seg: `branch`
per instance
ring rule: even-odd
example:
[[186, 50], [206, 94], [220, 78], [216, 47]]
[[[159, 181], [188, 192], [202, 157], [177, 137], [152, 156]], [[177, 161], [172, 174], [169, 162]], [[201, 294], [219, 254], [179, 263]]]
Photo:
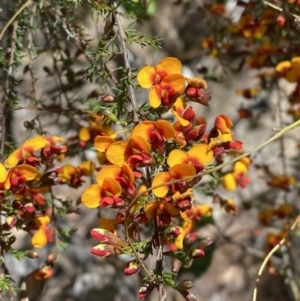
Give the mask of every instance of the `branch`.
[[[115, 9], [113, 13], [115, 17], [116, 23], [118, 28], [118, 32], [120, 37], [121, 42], [121, 46], [123, 53], [123, 57], [125, 66], [128, 71], [128, 74], [131, 79], [131, 75], [132, 76], [130, 63], [129, 62], [127, 45], [126, 44], [126, 36], [122, 26], [120, 15], [116, 9]], [[129, 82], [129, 94], [133, 112], [133, 120], [136, 124], [140, 121], [139, 120], [137, 113], [137, 107], [134, 90], [133, 91], [133, 87]]]
[[254, 291], [253, 294], [253, 301], [256, 301], [257, 299], [258, 284], [260, 280], [262, 274], [264, 270], [266, 265], [272, 256], [281, 246], [285, 244], [288, 236], [290, 232], [294, 230], [298, 223], [300, 218], [300, 215], [299, 215], [294, 222], [289, 231], [281, 241], [275, 246], [273, 248], [265, 258], [259, 270]]
[[8, 28], [14, 21], [21, 12], [30, 4], [32, 0], [27, 0], [17, 11], [12, 17], [6, 24], [0, 34], [0, 40], [2, 39], [4, 34]]

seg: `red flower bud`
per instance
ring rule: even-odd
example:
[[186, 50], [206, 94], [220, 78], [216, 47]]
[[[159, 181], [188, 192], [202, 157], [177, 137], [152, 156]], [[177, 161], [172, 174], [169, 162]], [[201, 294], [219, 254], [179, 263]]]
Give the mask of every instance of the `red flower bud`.
[[197, 238], [196, 234], [194, 233], [190, 233], [186, 235], [183, 240], [183, 248], [185, 251], [189, 251], [191, 247]]
[[124, 270], [125, 275], [132, 275], [138, 272], [139, 272], [140, 268], [139, 263], [137, 260], [131, 260], [133, 261], [129, 261], [126, 266]]
[[205, 254], [204, 250], [203, 250], [199, 248], [200, 249], [194, 249], [192, 252], [190, 257], [192, 258], [190, 259], [196, 259], [201, 258], [206, 255]]
[[7, 216], [6, 218], [6, 222], [9, 226], [10, 227], [14, 227], [17, 221], [17, 217], [15, 216]]
[[144, 300], [153, 289], [154, 289], [155, 285], [149, 282], [147, 282], [143, 284], [140, 288], [138, 294], [139, 299]]
[[190, 209], [191, 207], [191, 200], [189, 199], [182, 199], [184, 200], [180, 200], [176, 203], [176, 207], [182, 212], [183, 212]]
[[91, 254], [101, 257], [110, 257], [119, 255], [123, 253], [122, 249], [116, 246], [109, 245], [105, 244], [99, 244], [91, 249]]
[[28, 250], [27, 252], [26, 250], [25, 256], [29, 258], [34, 259], [39, 258], [39, 253], [37, 251], [33, 250]]
[[168, 239], [173, 241], [174, 240], [180, 235], [181, 231], [180, 227], [176, 226], [172, 226], [174, 227], [170, 227], [168, 230], [167, 235]]
[[46, 265], [41, 268], [34, 271], [33, 274], [35, 278], [39, 280], [43, 280], [51, 278], [53, 274], [53, 268], [50, 266]]
[[102, 96], [101, 97], [101, 101], [106, 102], [104, 103], [109, 103], [114, 102], [115, 98], [114, 100], [114, 96], [107, 94]]
[[25, 203], [22, 209], [26, 212], [29, 213], [33, 213], [35, 211], [35, 207], [34, 207], [33, 203], [27, 203], [26, 205]]
[[90, 233], [93, 238], [98, 240], [103, 244], [113, 245], [118, 246], [120, 246], [125, 243], [124, 242], [122, 239], [111, 232], [105, 229], [99, 228], [93, 228]]
[[175, 288], [177, 289], [175, 290], [186, 290], [191, 288], [195, 285], [191, 282], [193, 281], [187, 280], [185, 280], [177, 284]]
[[198, 89], [197, 88], [190, 85], [187, 85], [186, 89], [185, 87], [185, 92], [184, 92], [187, 97], [190, 98], [196, 98], [198, 97], [197, 92], [199, 91], [197, 91]]

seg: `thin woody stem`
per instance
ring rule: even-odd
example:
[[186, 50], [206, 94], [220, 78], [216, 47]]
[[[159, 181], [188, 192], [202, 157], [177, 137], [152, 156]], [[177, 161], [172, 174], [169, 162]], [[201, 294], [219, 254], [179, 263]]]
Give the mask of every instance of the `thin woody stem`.
[[14, 21], [23, 10], [27, 8], [26, 7], [33, 1], [31, 0], [27, 0], [17, 11], [12, 17], [6, 24], [0, 34], [0, 41], [3, 38], [4, 34], [9, 27]]
[[265, 258], [259, 270], [258, 275], [256, 281], [255, 290], [254, 288], [253, 296], [252, 300], [255, 301], [257, 300], [258, 282], [259, 283], [261, 276], [266, 266], [266, 265], [275, 252], [279, 250], [279, 248], [285, 244], [289, 235], [291, 231], [293, 231], [298, 224], [299, 222], [300, 216], [298, 216], [289, 230], [289, 231], [281, 241], [276, 245], [273, 248], [268, 254]]
[[[129, 62], [128, 51], [126, 43], [126, 36], [122, 26], [121, 20], [119, 12], [115, 9], [114, 11], [115, 21], [116, 19], [116, 24], [118, 28], [118, 32], [120, 37], [120, 41], [123, 54], [124, 63], [128, 73], [130, 79], [132, 76], [131, 67]], [[138, 124], [139, 120], [137, 112], [137, 107], [134, 90], [133, 91], [133, 86], [129, 83], [128, 87], [129, 89], [129, 95], [132, 107], [133, 113], [133, 121]]]
[[[8, 62], [8, 67], [6, 76], [5, 89], [5, 94], [3, 99], [2, 124], [2, 135], [1, 139], [0, 156], [2, 162], [4, 159], [4, 148], [6, 136], [6, 130], [7, 116], [9, 113], [10, 108], [9, 99], [11, 92], [11, 87], [10, 82], [13, 72], [13, 64], [15, 56], [16, 42], [18, 22], [17, 21], [13, 22], [13, 26], [11, 36], [10, 50]], [[4, 259], [5, 249], [4, 251], [3, 232], [3, 227], [2, 220], [0, 220], [0, 275], [4, 275], [8, 273], [5, 264]], [[2, 216], [2, 201], [0, 201], [0, 213]], [[1, 38], [4, 33], [4, 28], [1, 34]], [[11, 286], [9, 289], [11, 295]]]

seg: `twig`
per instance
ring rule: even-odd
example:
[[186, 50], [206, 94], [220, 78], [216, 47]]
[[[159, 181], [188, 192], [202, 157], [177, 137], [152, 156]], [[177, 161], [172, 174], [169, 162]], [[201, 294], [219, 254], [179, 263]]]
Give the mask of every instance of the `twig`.
[[12, 75], [13, 71], [14, 53], [15, 55], [16, 42], [15, 42], [17, 34], [16, 32], [17, 30], [18, 23], [16, 20], [13, 25], [12, 37], [11, 38], [10, 52], [9, 57], [8, 68], [6, 77], [5, 90], [5, 94], [3, 103], [2, 130], [1, 144], [0, 155], [1, 160], [3, 161], [4, 151], [4, 147], [6, 135], [6, 119], [9, 109], [9, 105], [10, 85], [10, 79]]
[[265, 258], [259, 270], [254, 291], [253, 294], [253, 301], [256, 301], [257, 299], [258, 284], [260, 280], [262, 274], [266, 266], [266, 265], [272, 256], [279, 248], [285, 244], [288, 236], [290, 232], [294, 230], [294, 229], [297, 225], [299, 221], [300, 216], [298, 216], [289, 230], [289, 231], [281, 241], [275, 246], [273, 248]]
[[[267, 5], [278, 11], [282, 12], [285, 10], [281, 8], [274, 4], [267, 1], [265, 1], [263, 0], [262, 2]], [[300, 16], [298, 15], [294, 15], [296, 14], [288, 13], [295, 18], [299, 18]]]
[[0, 40], [2, 40], [4, 34], [8, 28], [14, 21], [21, 12], [29, 5], [32, 0], [27, 0], [17, 11], [12, 17], [6, 24], [0, 34]]
[[[6, 129], [7, 115], [10, 109], [9, 106], [10, 87], [10, 79], [12, 75], [13, 71], [13, 66], [16, 44], [16, 42], [18, 22], [16, 20], [13, 24], [13, 27], [11, 37], [11, 41], [7, 72], [6, 76], [5, 89], [5, 94], [3, 100], [2, 125], [2, 135], [1, 140], [0, 157], [2, 162], [4, 159], [4, 149], [6, 134]], [[2, 221], [0, 218], [0, 274], [3, 275], [7, 274], [7, 269], [4, 260], [4, 254], [5, 254], [3, 238], [3, 228]], [[2, 201], [0, 201], [0, 215], [2, 215]], [[9, 291], [11, 294], [11, 287], [9, 287]], [[2, 37], [2, 32], [0, 36]], [[4, 34], [4, 27], [3, 31]], [[8, 28], [9, 24], [7, 27]]]
[[[123, 53], [123, 57], [125, 66], [128, 72], [129, 78], [132, 76], [130, 63], [129, 62], [127, 45], [126, 44], [126, 38], [125, 33], [123, 29], [120, 16], [117, 10], [115, 9], [113, 13], [114, 14], [121, 42], [121, 46]], [[133, 121], [138, 124], [139, 120], [137, 113], [137, 107], [136, 103], [135, 94], [132, 86], [130, 82], [129, 84], [129, 94], [131, 102], [133, 113]]]

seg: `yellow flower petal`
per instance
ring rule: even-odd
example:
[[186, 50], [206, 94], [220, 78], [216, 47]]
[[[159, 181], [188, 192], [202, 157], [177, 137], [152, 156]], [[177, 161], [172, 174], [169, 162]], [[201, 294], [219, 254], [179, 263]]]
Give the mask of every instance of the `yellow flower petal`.
[[101, 189], [102, 194], [104, 191], [104, 195], [107, 196], [120, 196], [122, 191], [122, 188], [120, 184], [115, 179], [109, 178], [105, 178], [103, 181]]
[[46, 232], [44, 228], [41, 228], [33, 235], [32, 240], [32, 245], [36, 248], [43, 248], [47, 243], [47, 239]]
[[94, 141], [95, 148], [100, 152], [105, 152], [110, 145], [116, 141], [112, 138], [107, 136], [97, 136]]
[[97, 184], [92, 184], [94, 185], [89, 186], [83, 193], [81, 197], [81, 201], [86, 207], [91, 208], [97, 208], [99, 205], [100, 200], [101, 196], [101, 186]]
[[5, 161], [4, 164], [6, 168], [12, 168], [16, 166], [21, 159], [22, 155], [22, 150], [23, 149], [19, 148], [12, 153], [11, 153]]
[[137, 79], [138, 82], [141, 87], [144, 88], [148, 89], [149, 88], [156, 83], [155, 81], [156, 73], [155, 68], [151, 66], [145, 66], [138, 72]]
[[180, 74], [171, 74], [164, 78], [163, 82], [166, 83], [170, 84], [175, 91], [179, 94], [183, 93], [185, 85], [185, 78]]
[[122, 167], [122, 171], [123, 175], [122, 175], [125, 179], [129, 181], [130, 184], [133, 184], [135, 180], [135, 178], [134, 174], [132, 170], [129, 166], [129, 165], [125, 163]]
[[106, 152], [106, 156], [109, 161], [113, 164], [115, 165], [122, 166], [125, 162], [127, 160], [126, 155], [126, 150], [128, 146], [128, 142], [122, 141], [119, 141], [115, 142], [109, 146]]
[[99, 218], [99, 223], [101, 228], [109, 231], [115, 234], [117, 234], [115, 227], [115, 223], [114, 220], [110, 219], [103, 218]]
[[90, 140], [91, 137], [90, 132], [90, 128], [88, 127], [85, 127], [81, 128], [78, 135], [79, 135], [79, 139], [82, 141], [86, 142]]
[[173, 74], [180, 73], [182, 68], [182, 64], [181, 63], [177, 58], [173, 57], [167, 57], [163, 59], [158, 63], [156, 68], [165, 70], [167, 73], [168, 74]]
[[4, 183], [6, 179], [7, 175], [7, 173], [6, 169], [2, 163], [0, 163], [0, 183]]
[[136, 135], [144, 138], [145, 139], [149, 139], [149, 134], [153, 131], [155, 130], [155, 126], [153, 122], [151, 121], [144, 121], [135, 126], [135, 127], [132, 132], [132, 135]]
[[41, 175], [38, 170], [34, 167], [30, 165], [24, 164], [22, 164], [14, 168], [15, 171], [19, 171], [25, 178], [28, 181], [36, 179], [36, 177]]
[[131, 135], [129, 141], [129, 143], [134, 153], [138, 152], [138, 153], [142, 152], [149, 153], [151, 149], [151, 146], [148, 141], [144, 138], [140, 136], [135, 135]]
[[70, 180], [72, 176], [73, 175], [77, 172], [76, 168], [72, 165], [71, 164], [67, 164], [63, 166], [60, 173], [59, 172], [58, 176], [64, 183]]
[[237, 161], [234, 165], [234, 172], [241, 173], [246, 173], [248, 170], [247, 164], [246, 166], [243, 162], [239, 161]]
[[[154, 187], [158, 185], [163, 184], [171, 180], [171, 178], [168, 172], [161, 172], [155, 176], [152, 182], [152, 187]], [[153, 190], [153, 194], [158, 197], [164, 197], [168, 192], [168, 186], [163, 186]]]
[[177, 164], [188, 163], [188, 157], [187, 153], [183, 151], [178, 149], [175, 149], [171, 151], [168, 158], [168, 164], [171, 168], [172, 167]]
[[229, 173], [227, 174], [223, 177], [221, 182], [223, 186], [226, 190], [231, 191], [235, 190], [237, 186], [235, 179], [232, 173]]
[[200, 161], [202, 165], [203, 164], [207, 164], [211, 162], [213, 158], [213, 151], [209, 150], [208, 151], [208, 146], [207, 144], [199, 143], [192, 147], [188, 152], [189, 157], [194, 157]]
[[86, 176], [92, 176], [94, 171], [95, 167], [94, 163], [90, 161], [85, 161], [81, 163], [78, 167], [82, 172], [83, 175]]
[[188, 164], [179, 164], [172, 166], [172, 167], [169, 172], [170, 176], [175, 179], [180, 179], [186, 177], [192, 176], [196, 174], [196, 170], [195, 169], [192, 165]]
[[160, 106], [161, 102], [161, 91], [160, 87], [156, 86], [150, 90], [149, 97], [149, 105], [150, 103], [151, 107], [156, 108]]
[[168, 121], [164, 120], [158, 120], [155, 124], [156, 127], [165, 139], [168, 141], [174, 138], [175, 134], [175, 131], [173, 127]]
[[46, 144], [47, 146], [47, 141], [46, 137], [40, 135], [40, 136], [35, 137], [24, 142], [22, 146], [20, 147], [25, 148], [29, 147], [31, 148], [35, 151], [39, 150], [45, 146]]
[[103, 182], [106, 177], [109, 178], [115, 179], [119, 176], [121, 171], [121, 167], [120, 167], [116, 165], [108, 165], [110, 166], [106, 166], [98, 172], [96, 179], [97, 183], [100, 185], [102, 185]]
[[178, 120], [182, 126], [187, 126], [189, 123], [189, 121], [185, 119], [179, 114], [174, 110], [172, 110], [172, 112], [174, 115]]
[[44, 226], [44, 227], [48, 225], [50, 222], [51, 221], [49, 216], [45, 215], [46, 216], [41, 216], [34, 218], [34, 222], [37, 227], [39, 228]]
[[150, 219], [154, 217], [157, 211], [158, 205], [159, 203], [156, 201], [152, 201], [154, 202], [148, 202], [145, 207], [145, 215], [147, 219]]
[[283, 61], [279, 63], [276, 66], [275, 70], [279, 73], [285, 73], [290, 69], [292, 65], [290, 61]]

